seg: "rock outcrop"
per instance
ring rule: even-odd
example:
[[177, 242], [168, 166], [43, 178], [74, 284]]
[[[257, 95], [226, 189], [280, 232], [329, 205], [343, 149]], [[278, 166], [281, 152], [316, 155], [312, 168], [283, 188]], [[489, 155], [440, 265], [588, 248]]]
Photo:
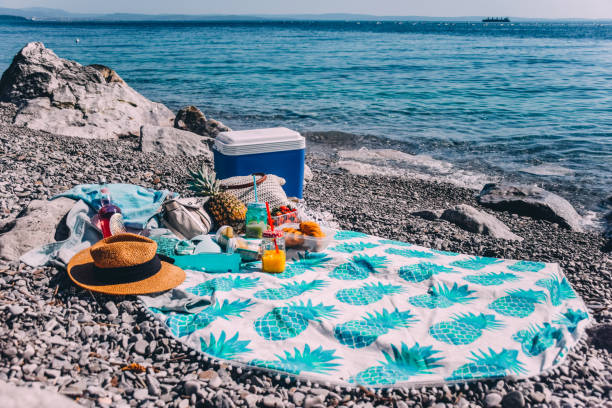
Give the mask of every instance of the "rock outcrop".
[[213, 157], [209, 144], [212, 144], [213, 139], [207, 137], [203, 137], [194, 133], [174, 128], [146, 125], [141, 127], [140, 132], [140, 149], [144, 152], [155, 152], [167, 155], [177, 155], [198, 156], [202, 155], [209, 159]]
[[53, 408], [57, 407], [68, 408], [78, 408], [82, 406], [72, 400], [53, 391], [39, 388], [18, 386], [0, 381], [0, 407], [7, 408]]
[[205, 115], [195, 106], [188, 106], [181, 109], [177, 114], [174, 121], [174, 127], [178, 129], [189, 131], [204, 136], [215, 138], [220, 132], [231, 131], [231, 129], [219, 121], [212, 119], [207, 119]]
[[138, 134], [142, 125], [172, 126], [174, 114], [164, 105], [150, 101], [130, 87], [110, 68], [100, 65], [84, 66], [76, 62], [60, 58], [40, 42], [34, 42], [26, 45], [14, 58], [11, 64], [0, 80], [0, 100], [17, 104], [19, 108], [14, 119], [14, 124], [56, 134], [96, 139], [106, 139]]
[[491, 236], [495, 238], [510, 240], [522, 241], [523, 239], [510, 231], [506, 225], [495, 217], [468, 205], [462, 204], [446, 210], [442, 214], [440, 218], [453, 223], [461, 228], [470, 232]]
[[483, 206], [498, 210], [504, 210], [537, 219], [541, 219], [556, 223], [566, 228], [576, 231], [581, 231], [581, 218], [572, 205], [566, 200], [555, 194], [535, 186], [525, 186], [503, 185], [491, 183], [485, 185], [478, 197], [478, 202]]

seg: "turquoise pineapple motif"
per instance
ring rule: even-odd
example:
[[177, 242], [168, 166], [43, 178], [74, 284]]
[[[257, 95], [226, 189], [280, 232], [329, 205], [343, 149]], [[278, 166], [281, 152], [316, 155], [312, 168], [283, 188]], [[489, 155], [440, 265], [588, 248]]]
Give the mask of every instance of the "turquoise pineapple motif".
[[471, 295], [476, 291], [469, 290], [467, 285], [461, 286], [459, 287], [455, 282], [450, 289], [446, 284], [441, 284], [436, 287], [431, 286], [427, 294], [418, 295], [408, 298], [409, 302], [413, 305], [419, 307], [432, 309], [437, 308], [447, 308], [452, 306], [455, 304], [461, 304], [468, 303], [477, 298]]
[[254, 304], [249, 300], [242, 301], [240, 300], [230, 302], [226, 299], [221, 303], [217, 303], [206, 308], [195, 314], [185, 314], [171, 313], [167, 319], [166, 324], [174, 335], [178, 337], [183, 337], [207, 326], [218, 318], [222, 318], [228, 320], [230, 316], [237, 317], [241, 317], [241, 314], [250, 308]]
[[577, 327], [579, 322], [583, 320], [588, 319], [588, 313], [582, 310], [578, 309], [574, 310], [575, 309], [568, 308], [566, 311], [556, 317], [553, 323], [563, 325], [567, 328], [570, 333], [574, 333]]
[[485, 377], [490, 378], [496, 378], [503, 377], [511, 373], [518, 374], [526, 373], [525, 365], [517, 359], [519, 351], [503, 349], [498, 353], [491, 348], [487, 352], [482, 350], [477, 350], [481, 353], [472, 352], [472, 357], [468, 359], [470, 363], [465, 364], [454, 370], [450, 377], [447, 378], [448, 381], [459, 380], [465, 380], [476, 379]]
[[353, 288], [341, 289], [336, 293], [336, 297], [340, 302], [355, 305], [368, 305], [380, 301], [386, 295], [391, 295], [403, 292], [406, 289], [398, 285], [391, 285], [380, 283], [367, 283], [358, 288]]
[[394, 240], [385, 239], [381, 239], [380, 241], [379, 239], [379, 243], [383, 245], [387, 245], [402, 246], [407, 247], [412, 246], [412, 244], [405, 242]]
[[360, 251], [377, 247], [378, 245], [373, 243], [363, 242], [358, 242], [356, 243], [343, 243], [339, 244], [334, 247], [328, 249], [338, 252], [349, 253]]
[[290, 282], [282, 285], [278, 288], [272, 288], [258, 291], [254, 293], [254, 297], [261, 299], [274, 300], [283, 300], [298, 296], [306, 292], [321, 290], [328, 285], [328, 282], [321, 280], [314, 280], [310, 282], [305, 281], [297, 282]]
[[406, 249], [389, 248], [385, 250], [385, 253], [393, 255], [398, 255], [409, 258], [422, 258], [426, 259], [431, 258], [435, 258], [435, 254], [426, 251]]
[[531, 357], [536, 356], [555, 344], [559, 344], [563, 339], [563, 331], [552, 326], [547, 321], [542, 325], [530, 325], [528, 329], [519, 331], [512, 336], [512, 339], [520, 343], [523, 351], [527, 356]]
[[334, 240], [345, 240], [357, 238], [364, 238], [368, 236], [367, 234], [361, 232], [346, 230], [340, 230], [336, 232], [334, 236]]
[[482, 313], [478, 315], [471, 313], [459, 314], [453, 316], [452, 321], [443, 321], [435, 324], [430, 327], [429, 332], [436, 340], [453, 345], [463, 345], [472, 343], [477, 339], [482, 336], [484, 330], [497, 330], [503, 328], [504, 324], [496, 319], [495, 315]]
[[448, 256], [458, 256], [459, 254], [460, 253], [454, 252], [446, 251], [434, 249], [431, 249], [431, 251], [437, 254]]
[[370, 367], [354, 376], [349, 379], [349, 382], [359, 384], [375, 386], [376, 385], [388, 385], [406, 381], [412, 377], [425, 374], [431, 374], [435, 368], [443, 367], [438, 362], [444, 358], [433, 356], [441, 351], [435, 350], [430, 346], [421, 347], [417, 342], [413, 347], [409, 348], [406, 344], [402, 342], [399, 350], [395, 345], [391, 345], [393, 355], [390, 354], [383, 350], [384, 361], [379, 361], [380, 365]]
[[506, 316], [525, 318], [535, 311], [535, 304], [542, 304], [546, 299], [546, 295], [541, 291], [517, 289], [515, 290], [510, 290], [506, 292], [507, 296], [500, 297], [487, 306], [488, 308], [494, 310], [499, 313]]
[[538, 272], [546, 267], [545, 263], [541, 262], [525, 261], [519, 261], [509, 266], [508, 265], [508, 269], [518, 272]]
[[305, 330], [308, 326], [310, 321], [322, 321], [322, 320], [336, 317], [337, 311], [334, 306], [325, 306], [322, 302], [318, 305], [313, 305], [311, 299], [306, 302], [293, 302], [283, 306], [276, 307], [254, 322], [254, 327], [257, 333], [262, 337], [268, 340], [283, 340], [297, 336]]
[[541, 279], [536, 282], [536, 285], [545, 288], [549, 291], [550, 299], [553, 306], [559, 306], [563, 300], [576, 298], [576, 294], [569, 283], [565, 277], [561, 278], [553, 274], [552, 273], [548, 279]]
[[417, 321], [413, 314], [408, 310], [400, 311], [397, 308], [390, 312], [383, 308], [381, 312], [368, 313], [360, 320], [353, 320], [337, 325], [334, 330], [334, 336], [340, 343], [351, 348], [360, 348], [368, 346], [374, 342], [380, 336], [398, 328], [405, 328], [409, 327]]
[[497, 273], [491, 272], [489, 273], [470, 275], [465, 276], [464, 279], [468, 282], [485, 286], [498, 286], [503, 284], [507, 282], [515, 281], [520, 279], [520, 277], [512, 273], [501, 272]]
[[335, 360], [340, 360], [340, 357], [334, 355], [335, 349], [325, 350], [320, 346], [312, 351], [307, 343], [302, 352], [298, 348], [294, 348], [294, 354], [284, 350], [284, 355], [279, 354], [275, 354], [276, 360], [263, 360], [255, 359], [248, 364], [260, 367], [287, 372], [293, 374], [299, 374], [303, 372], [324, 373], [335, 371], [340, 364], [333, 362]]
[[474, 256], [464, 260], [460, 260], [454, 261], [449, 265], [466, 269], [475, 270], [479, 270], [489, 266], [495, 265], [504, 262], [500, 259], [487, 257]]
[[238, 276], [234, 277], [230, 276], [224, 276], [211, 279], [199, 284], [194, 287], [187, 288], [186, 291], [200, 296], [211, 295], [216, 291], [229, 291], [235, 289], [249, 289], [254, 288], [257, 284], [260, 278], [245, 278]]
[[399, 269], [398, 273], [401, 278], [409, 282], [421, 282], [430, 278], [434, 275], [441, 273], [458, 273], [451, 268], [428, 262], [423, 262], [411, 265], [403, 266]]
[[286, 264], [285, 272], [274, 274], [275, 277], [281, 279], [286, 279], [312, 271], [318, 268], [325, 268], [327, 263], [332, 259], [324, 253], [316, 253], [306, 252], [303, 254], [298, 252], [298, 259], [287, 263]]
[[386, 256], [372, 255], [374, 256], [366, 255], [357, 255], [347, 262], [336, 267], [333, 271], [329, 273], [329, 277], [344, 280], [358, 280], [365, 279], [373, 273], [378, 273], [378, 270], [386, 267], [389, 261]]
[[239, 334], [237, 331], [234, 336], [226, 340], [226, 335], [225, 331], [222, 331], [217, 340], [212, 332], [210, 335], [208, 344], [204, 338], [200, 338], [201, 346], [201, 351], [207, 354], [215, 357], [221, 359], [233, 360], [243, 354], [249, 353], [254, 351], [248, 347], [250, 340], [239, 340]]

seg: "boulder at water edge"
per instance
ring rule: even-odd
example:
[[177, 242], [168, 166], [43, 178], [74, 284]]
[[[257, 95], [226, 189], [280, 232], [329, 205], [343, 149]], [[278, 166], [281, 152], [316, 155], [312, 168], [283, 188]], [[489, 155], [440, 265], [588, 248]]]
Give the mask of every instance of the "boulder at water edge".
[[11, 64], [0, 80], [0, 100], [17, 104], [18, 110], [13, 122], [17, 125], [61, 135], [98, 139], [109, 139], [130, 135], [138, 136], [141, 125], [172, 126], [174, 114], [164, 105], [150, 101], [130, 87], [110, 68], [100, 65], [84, 66], [76, 62], [60, 58], [40, 42], [34, 42], [26, 45], [14, 58]]
[[504, 185], [492, 183], [485, 185], [478, 197], [478, 201], [481, 205], [498, 210], [504, 210], [537, 219], [541, 219], [550, 221], [575, 231], [581, 231], [581, 217], [569, 202], [561, 197], [555, 194], [535, 186], [526, 186]]
[[468, 205], [462, 204], [446, 210], [442, 214], [440, 218], [453, 223], [465, 230], [471, 232], [490, 236], [501, 239], [522, 241], [523, 239], [510, 231], [506, 225], [493, 216]]
[[210, 160], [213, 156], [208, 143], [212, 144], [213, 139], [207, 137], [203, 137], [194, 133], [174, 128], [146, 125], [141, 127], [140, 132], [140, 149], [144, 152], [153, 152], [168, 155], [204, 156]]
[[195, 106], [188, 106], [179, 110], [175, 118], [174, 123], [175, 128], [192, 132], [203, 136], [216, 137], [220, 132], [231, 131], [231, 129], [219, 121], [212, 119], [207, 119], [205, 115]]

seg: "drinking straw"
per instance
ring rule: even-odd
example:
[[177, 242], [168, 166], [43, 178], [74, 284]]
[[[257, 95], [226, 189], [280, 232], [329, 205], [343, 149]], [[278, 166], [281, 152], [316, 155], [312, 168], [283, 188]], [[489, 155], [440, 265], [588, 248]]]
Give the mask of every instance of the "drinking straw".
[[254, 188], [255, 202], [258, 202], [257, 184], [256, 179], [256, 175], [253, 175]]
[[[266, 202], [266, 207], [268, 219], [268, 221], [271, 227], [271, 230], [274, 231], [274, 225], [273, 220], [272, 220], [270, 211], [269, 204], [270, 203]], [[276, 252], [277, 253], [279, 253], [279, 251], [277, 243], [275, 237], [273, 240], [275, 246]]]

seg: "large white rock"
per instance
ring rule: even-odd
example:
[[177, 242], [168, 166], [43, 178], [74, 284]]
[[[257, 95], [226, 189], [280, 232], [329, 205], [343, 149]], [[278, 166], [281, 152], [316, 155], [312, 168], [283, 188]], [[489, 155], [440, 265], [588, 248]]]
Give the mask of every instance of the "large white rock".
[[19, 109], [14, 119], [14, 124], [57, 134], [96, 139], [111, 139], [129, 135], [138, 135], [141, 125], [173, 126], [174, 113], [163, 105], [149, 100], [130, 87], [110, 68], [99, 65], [84, 66], [76, 62], [60, 58], [40, 42], [34, 42], [26, 45], [14, 58], [11, 64], [0, 80], [0, 100], [17, 104]]
[[209, 159], [212, 159], [212, 154], [209, 145], [213, 139], [175, 128], [146, 125], [141, 127], [140, 132], [140, 149], [144, 152], [152, 152], [161, 153], [167, 155], [177, 155], [198, 156], [202, 155]]
[[510, 240], [522, 241], [523, 239], [510, 231], [506, 225], [495, 217], [468, 205], [462, 204], [446, 210], [442, 214], [440, 218], [446, 220], [455, 224], [461, 228], [467, 231], [491, 236], [495, 238]]
[[55, 392], [38, 388], [30, 387], [18, 387], [14, 385], [0, 381], [0, 407], [5, 408], [77, 408], [82, 406], [75, 402]]

